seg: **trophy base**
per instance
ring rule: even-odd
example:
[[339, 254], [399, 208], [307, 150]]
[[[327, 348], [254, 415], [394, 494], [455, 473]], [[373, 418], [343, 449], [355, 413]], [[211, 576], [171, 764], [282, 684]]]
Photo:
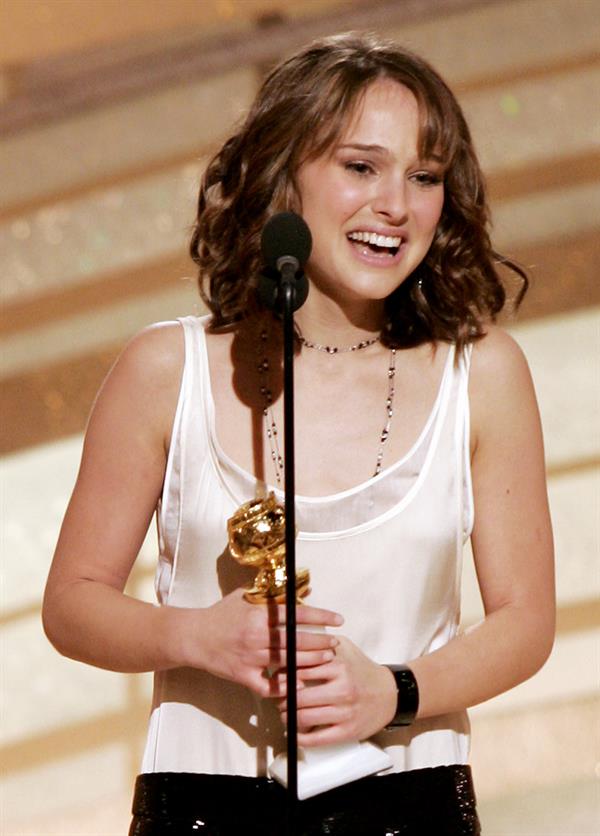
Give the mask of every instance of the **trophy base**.
[[[365, 741], [324, 746], [313, 749], [298, 749], [298, 798], [302, 800], [391, 767], [392, 761], [389, 755], [375, 744]], [[287, 788], [287, 756], [283, 754], [277, 756], [269, 768], [270, 776]]]

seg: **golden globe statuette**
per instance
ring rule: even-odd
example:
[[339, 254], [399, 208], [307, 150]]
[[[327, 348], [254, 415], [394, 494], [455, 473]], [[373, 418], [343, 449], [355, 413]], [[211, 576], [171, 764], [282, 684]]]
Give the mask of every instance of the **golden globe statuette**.
[[[285, 553], [285, 516], [283, 506], [276, 502], [274, 494], [270, 493], [266, 498], [252, 500], [242, 505], [228, 521], [229, 551], [240, 564], [258, 568], [254, 585], [245, 591], [245, 597], [250, 603], [259, 604], [271, 601], [281, 603], [285, 601], [286, 582]], [[369, 741], [327, 745], [309, 749], [298, 748], [298, 796], [301, 800], [391, 767], [393, 762], [387, 753]], [[269, 768], [270, 776], [287, 787], [287, 758], [285, 754], [279, 754]], [[296, 598], [299, 604], [309, 591], [309, 571], [300, 568], [295, 575]], [[302, 631], [319, 629], [302, 625]]]
[[[242, 565], [259, 568], [253, 587], [247, 589], [244, 596], [250, 603], [285, 602], [286, 590], [285, 545], [285, 514], [283, 506], [277, 503], [273, 491], [266, 498], [251, 500], [240, 507], [228, 521], [229, 551], [236, 561]], [[309, 571], [301, 569], [296, 573], [296, 597], [299, 604], [309, 590]]]

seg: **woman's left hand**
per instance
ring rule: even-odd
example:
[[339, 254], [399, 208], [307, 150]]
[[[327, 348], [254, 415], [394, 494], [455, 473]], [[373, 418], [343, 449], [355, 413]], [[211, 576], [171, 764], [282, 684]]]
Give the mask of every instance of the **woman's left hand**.
[[[298, 745], [308, 747], [365, 739], [380, 731], [393, 717], [396, 711], [397, 693], [393, 676], [387, 668], [372, 661], [348, 638], [339, 637], [339, 644], [335, 650], [335, 658], [330, 662], [314, 667], [298, 669], [297, 715], [298, 719]], [[287, 724], [286, 701], [282, 700], [279, 705], [283, 721]]]

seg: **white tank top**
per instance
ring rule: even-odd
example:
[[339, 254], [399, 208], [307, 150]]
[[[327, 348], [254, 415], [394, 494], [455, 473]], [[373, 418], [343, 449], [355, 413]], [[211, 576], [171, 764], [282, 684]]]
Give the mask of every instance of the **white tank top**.
[[[375, 477], [351, 489], [326, 497], [297, 497], [297, 565], [310, 569], [312, 591], [307, 603], [341, 612], [346, 620], [341, 631], [376, 662], [400, 664], [441, 647], [456, 634], [460, 613], [460, 579], [462, 547], [472, 528], [473, 506], [469, 469], [468, 350], [456, 364], [454, 347], [450, 347], [435, 404], [421, 434], [404, 457]], [[183, 318], [185, 361], [161, 500], [157, 511], [160, 554], [156, 578], [157, 597], [161, 605], [205, 608], [250, 580], [250, 574], [233, 560], [227, 549], [227, 520], [241, 504], [257, 495], [258, 480], [235, 464], [218, 445], [205, 336], [206, 318]], [[142, 772], [192, 772], [260, 776], [285, 744], [277, 709], [241, 686], [196, 669], [179, 668], [156, 673], [151, 716]], [[396, 771], [467, 762], [470, 730], [465, 711], [417, 721], [408, 727], [381, 732], [372, 739], [389, 751]]]

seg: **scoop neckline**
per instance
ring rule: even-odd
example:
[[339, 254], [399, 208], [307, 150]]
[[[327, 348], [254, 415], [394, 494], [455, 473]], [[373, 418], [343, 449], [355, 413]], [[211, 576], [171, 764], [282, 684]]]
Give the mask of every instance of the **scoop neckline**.
[[[344, 490], [331, 494], [312, 496], [296, 493], [295, 500], [302, 505], [325, 504], [340, 501], [367, 489], [377, 482], [381, 481], [401, 467], [414, 456], [429, 433], [438, 413], [445, 389], [445, 385], [455, 354], [455, 345], [450, 343], [434, 402], [422, 428], [414, 442], [402, 457], [380, 471], [380, 473]], [[204, 324], [201, 318], [199, 323], [204, 343], [203, 362], [205, 366], [206, 393], [206, 405], [208, 413], [208, 427], [210, 446], [213, 454], [229, 468], [251, 485], [260, 484], [261, 480], [241, 466], [230, 457], [219, 442], [216, 431], [216, 414]], [[265, 481], [264, 486], [268, 492], [273, 491], [278, 498], [283, 498], [284, 490]]]

